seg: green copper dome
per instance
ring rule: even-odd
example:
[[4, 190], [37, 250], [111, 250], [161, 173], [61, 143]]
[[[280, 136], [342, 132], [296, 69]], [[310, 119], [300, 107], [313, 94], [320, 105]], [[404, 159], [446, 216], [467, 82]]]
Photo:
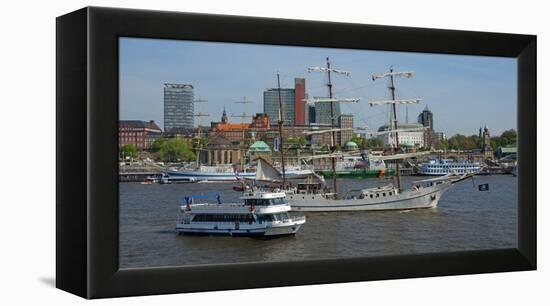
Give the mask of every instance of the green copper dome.
[[250, 146], [249, 151], [254, 152], [271, 152], [271, 148], [263, 141], [256, 141], [255, 143]]
[[355, 142], [351, 141], [349, 141], [345, 143], [344, 147], [349, 148], [357, 148], [358, 146]]

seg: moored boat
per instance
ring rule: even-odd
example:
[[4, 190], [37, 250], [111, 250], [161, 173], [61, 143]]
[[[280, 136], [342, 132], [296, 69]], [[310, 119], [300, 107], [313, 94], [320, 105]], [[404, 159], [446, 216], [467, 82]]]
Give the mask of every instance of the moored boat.
[[195, 181], [235, 181], [240, 178], [244, 178], [251, 177], [255, 176], [255, 171], [250, 171], [246, 170], [241, 172], [236, 172], [232, 165], [228, 165], [208, 166], [202, 165], [197, 169], [193, 169], [173, 170], [169, 170], [164, 173], [170, 177], [176, 179], [186, 178]]
[[[200, 165], [202, 166], [198, 169], [194, 170], [169, 170], [165, 171], [165, 175], [170, 180], [176, 181], [177, 180], [187, 180], [193, 182], [199, 182], [204, 181], [215, 182], [222, 181], [227, 182], [238, 181], [244, 179], [254, 179], [256, 175], [256, 171], [251, 169], [246, 169], [245, 171], [239, 172], [235, 171], [231, 165], [207, 166]], [[287, 177], [298, 177], [311, 174], [313, 170], [297, 168], [284, 170]]]
[[418, 174], [420, 175], [439, 176], [451, 174], [455, 173], [460, 175], [473, 173], [475, 174], [480, 173], [481, 169], [481, 165], [477, 162], [463, 161], [455, 161], [447, 159], [433, 159], [421, 164]]

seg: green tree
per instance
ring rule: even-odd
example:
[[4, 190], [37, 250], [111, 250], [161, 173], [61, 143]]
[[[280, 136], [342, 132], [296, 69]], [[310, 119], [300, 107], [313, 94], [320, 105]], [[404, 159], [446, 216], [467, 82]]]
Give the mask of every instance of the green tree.
[[134, 144], [125, 144], [120, 148], [120, 152], [121, 158], [126, 159], [127, 157], [136, 158], [137, 154], [137, 150]]
[[511, 146], [516, 145], [517, 141], [517, 132], [513, 129], [512, 129], [504, 131], [500, 136], [491, 137], [491, 139], [490, 144], [494, 152], [495, 151], [496, 151], [498, 147], [505, 146]]
[[503, 132], [500, 136], [500, 146], [505, 146], [512, 145], [516, 144], [517, 140], [517, 133], [514, 129], [510, 129]]
[[441, 139], [438, 143], [437, 147], [435, 147], [439, 150], [447, 150], [449, 147], [449, 143], [447, 139]]
[[366, 148], [382, 148], [384, 144], [382, 140], [378, 138], [373, 138], [375, 137], [366, 139], [364, 140]]
[[167, 140], [166, 138], [162, 137], [157, 137], [150, 146], [149, 149], [150, 150], [154, 152], [158, 152], [162, 146]]
[[285, 146], [287, 146], [291, 148], [295, 148], [298, 147], [298, 148], [306, 146], [307, 142], [305, 138], [303, 137], [289, 137], [284, 140], [285, 144]]
[[194, 152], [190, 149], [188, 143], [181, 139], [177, 139], [169, 139], [165, 141], [160, 145], [159, 152], [159, 158], [163, 161], [167, 162], [186, 161], [191, 161], [196, 160], [196, 156]]
[[479, 144], [479, 137], [476, 135], [466, 136], [461, 134], [457, 134], [448, 139], [447, 144], [447, 148], [449, 149], [462, 150], [471, 150], [479, 147], [478, 142]]
[[369, 138], [362, 137], [358, 135], [353, 135], [351, 139], [351, 141], [355, 142], [361, 150], [362, 149], [379, 148], [383, 147], [383, 141], [375, 137]]

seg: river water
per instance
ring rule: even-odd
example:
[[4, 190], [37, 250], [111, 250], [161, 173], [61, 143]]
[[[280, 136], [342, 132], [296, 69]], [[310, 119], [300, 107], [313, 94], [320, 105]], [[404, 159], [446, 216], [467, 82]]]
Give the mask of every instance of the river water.
[[[142, 185], [138, 183], [120, 183], [120, 226], [119, 259], [121, 268], [153, 267], [157, 266], [284, 261], [358, 257], [452, 251], [509, 248], [517, 246], [517, 178], [507, 175], [475, 176], [475, 187], [471, 180], [464, 181], [453, 186], [440, 198], [438, 208], [403, 211], [322, 213], [308, 213], [306, 222], [295, 236], [267, 240], [255, 238], [214, 236], [195, 236], [177, 235], [174, 231], [179, 205], [185, 195], [207, 193], [214, 194], [211, 198], [215, 202], [215, 194], [219, 193], [224, 202], [236, 201], [241, 194], [232, 190], [233, 183], [178, 184], [166, 185]], [[388, 183], [387, 179], [340, 179], [339, 184], [340, 192]], [[489, 191], [478, 191], [477, 185], [489, 183]], [[404, 187], [411, 180], [419, 178], [413, 177], [404, 177]]]

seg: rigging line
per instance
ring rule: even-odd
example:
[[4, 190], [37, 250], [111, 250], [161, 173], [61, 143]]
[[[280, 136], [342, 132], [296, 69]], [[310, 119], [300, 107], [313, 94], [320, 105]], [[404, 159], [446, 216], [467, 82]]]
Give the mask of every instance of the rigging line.
[[345, 88], [334, 93], [338, 93], [339, 94], [346, 91], [357, 91], [361, 89], [364, 89], [369, 87], [380, 86], [380, 83], [375, 83], [371, 84], [367, 84], [362, 86], [350, 88]]
[[408, 90], [398, 89], [396, 87], [395, 91], [400, 97], [413, 98], [417, 98], [422, 96], [420, 95], [419, 95], [415, 92], [414, 91], [412, 95], [410, 95]]

